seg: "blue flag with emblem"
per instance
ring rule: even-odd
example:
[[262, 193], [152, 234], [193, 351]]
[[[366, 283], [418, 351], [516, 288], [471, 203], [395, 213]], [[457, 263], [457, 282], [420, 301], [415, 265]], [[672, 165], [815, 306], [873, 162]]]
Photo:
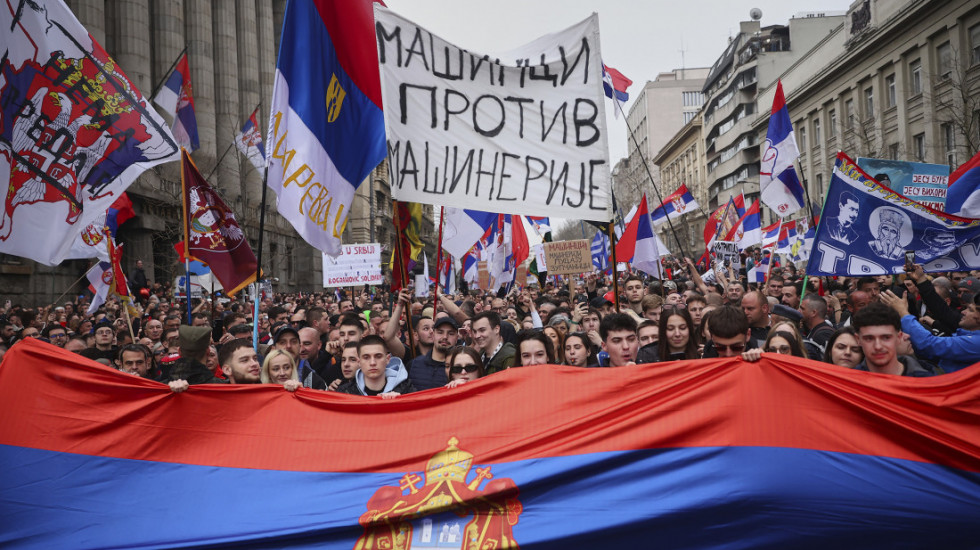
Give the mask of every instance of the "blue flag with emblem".
[[907, 253], [914, 254], [914, 262], [923, 264], [926, 271], [960, 271], [980, 268], [980, 219], [967, 219], [937, 211], [904, 196], [879, 183], [862, 170], [846, 155], [839, 153], [816, 234], [806, 271], [811, 275], [832, 275], [857, 276], [903, 273]]

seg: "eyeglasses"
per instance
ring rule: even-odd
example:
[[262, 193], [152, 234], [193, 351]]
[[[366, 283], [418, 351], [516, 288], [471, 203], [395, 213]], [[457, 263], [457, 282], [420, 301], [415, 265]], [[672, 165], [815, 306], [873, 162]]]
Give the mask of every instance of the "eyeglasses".
[[745, 343], [740, 343], [728, 345], [724, 345], [715, 343], [715, 349], [719, 352], [724, 352], [741, 353], [745, 348]]
[[466, 365], [458, 365], [451, 366], [449, 370], [451, 374], [461, 374], [464, 370], [468, 373], [476, 372], [479, 367], [475, 364], [470, 364]]

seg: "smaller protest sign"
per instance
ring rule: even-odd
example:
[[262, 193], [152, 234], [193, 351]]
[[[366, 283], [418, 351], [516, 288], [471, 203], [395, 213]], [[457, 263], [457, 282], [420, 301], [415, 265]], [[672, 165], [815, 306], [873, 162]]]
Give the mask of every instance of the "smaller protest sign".
[[369, 244], [350, 244], [342, 246], [342, 254], [334, 258], [323, 253], [323, 284], [325, 288], [334, 287], [368, 285], [377, 285], [382, 284], [384, 280], [381, 271], [381, 246], [377, 243]]
[[723, 268], [727, 271], [730, 266], [734, 271], [739, 272], [741, 265], [739, 251], [737, 242], [729, 241], [715, 241], [711, 247], [711, 251], [714, 257], [714, 266]]
[[857, 159], [857, 165], [868, 174], [873, 176], [879, 183], [909, 198], [939, 211], [944, 211], [949, 175], [949, 166], [944, 164], [933, 164], [861, 157]]
[[490, 284], [490, 275], [488, 267], [488, 262], [484, 261], [480, 261], [478, 264], [478, 278], [477, 285], [481, 290], [485, 291], [489, 288]]
[[546, 263], [549, 275], [587, 273], [593, 270], [590, 241], [584, 239], [543, 243]]

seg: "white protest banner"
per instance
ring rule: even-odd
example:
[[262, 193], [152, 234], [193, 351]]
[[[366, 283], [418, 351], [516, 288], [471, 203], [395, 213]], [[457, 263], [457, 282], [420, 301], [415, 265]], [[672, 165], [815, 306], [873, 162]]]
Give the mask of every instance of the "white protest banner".
[[351, 244], [343, 245], [341, 254], [335, 258], [323, 253], [323, 284], [324, 288], [359, 285], [378, 285], [383, 283], [384, 279], [381, 272], [381, 246], [377, 243], [370, 244]]
[[612, 217], [610, 178], [597, 14], [563, 31], [543, 37], [505, 56], [478, 55], [449, 43], [376, 3], [376, 28], [393, 198], [397, 200], [472, 209], [476, 203], [482, 211], [539, 216], [546, 211], [552, 217], [605, 221]]

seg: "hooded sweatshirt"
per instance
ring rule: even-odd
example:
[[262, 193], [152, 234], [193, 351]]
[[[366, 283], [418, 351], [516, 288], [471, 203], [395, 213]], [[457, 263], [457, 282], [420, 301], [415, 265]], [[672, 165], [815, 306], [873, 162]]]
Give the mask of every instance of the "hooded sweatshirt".
[[[403, 394], [414, 392], [415, 390], [408, 378], [408, 373], [401, 359], [397, 357], [392, 357], [386, 366], [386, 382], [384, 388], [380, 393], [396, 392]], [[355, 374], [355, 378], [340, 385], [337, 389], [338, 392], [356, 395], [367, 395], [364, 376], [362, 371], [358, 370]]]

